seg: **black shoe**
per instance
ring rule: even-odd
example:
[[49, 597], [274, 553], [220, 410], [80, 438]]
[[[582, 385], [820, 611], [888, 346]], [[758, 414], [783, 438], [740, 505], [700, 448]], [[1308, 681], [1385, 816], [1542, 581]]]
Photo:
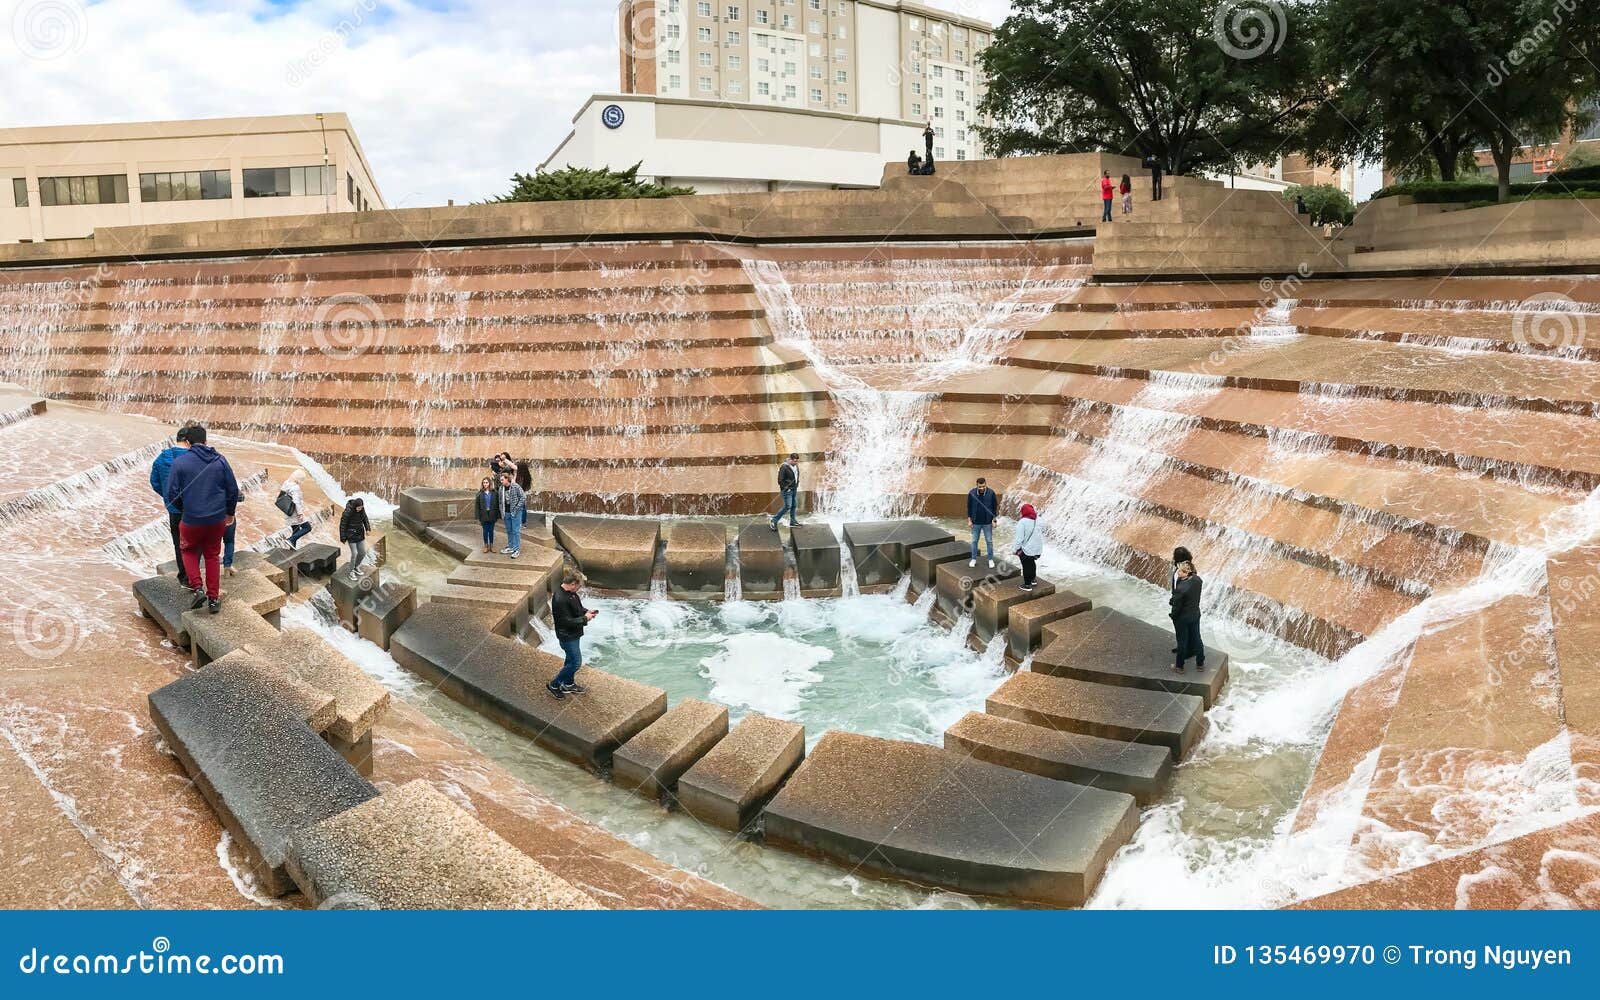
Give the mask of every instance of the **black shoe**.
[[194, 589], [193, 596], [190, 606], [190, 610], [197, 610], [203, 606], [207, 601], [207, 597], [203, 589]]
[[565, 693], [570, 694], [581, 694], [585, 693], [587, 689], [582, 684], [572, 683], [563, 686], [561, 690]]
[[774, 522], [769, 524], [770, 528], [775, 532], [779, 531], [778, 523]]
[[207, 602], [207, 606], [209, 613], [214, 615], [219, 613], [221, 605], [219, 599], [212, 599]]
[[1182, 662], [1174, 664], [1174, 668], [1175, 672], [1182, 673], [1184, 672], [1184, 666]]
[[789, 526], [792, 528], [802, 526], [802, 523], [794, 521], [790, 521]]
[[1205, 663], [1197, 661], [1196, 666], [1197, 672], [1203, 672], [1205, 669]]
[[547, 684], [547, 691], [552, 694], [552, 696], [558, 700], [563, 700], [566, 696], [566, 692], [561, 688], [557, 687], [552, 684]]
[[1171, 653], [1176, 654], [1178, 651], [1177, 647], [1173, 647], [1170, 651]]

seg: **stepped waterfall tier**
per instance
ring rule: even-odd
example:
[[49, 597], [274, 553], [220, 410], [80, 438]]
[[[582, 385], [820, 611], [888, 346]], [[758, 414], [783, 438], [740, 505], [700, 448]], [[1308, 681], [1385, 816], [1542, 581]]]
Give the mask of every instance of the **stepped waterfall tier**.
[[[1600, 794], [1600, 683], [1595, 668], [1600, 558], [1600, 275], [1315, 275], [1288, 280], [1131, 280], [1147, 254], [1118, 243], [1119, 268], [1097, 273], [1095, 239], [1038, 237], [762, 244], [685, 239], [413, 249], [286, 248], [273, 255], [9, 266], [0, 271], [0, 522], [13, 589], [0, 597], [6, 652], [0, 703], [0, 782], [24, 790], [12, 828], [37, 830], [26, 902], [55, 906], [280, 905], [365, 878], [338, 852], [409, 815], [459, 830], [464, 808], [517, 890], [494, 899], [609, 906], [1086, 904], [1092, 906], [1593, 906]], [[349, 700], [303, 744], [348, 795], [298, 839], [263, 830], [235, 787], [212, 814], [182, 775], [208, 765], [192, 706], [202, 676], [241, 699], [263, 697], [246, 660], [353, 664], [390, 699], [375, 720], [352, 725]], [[257, 557], [229, 586], [261, 598], [225, 638], [178, 618], [135, 620], [131, 593], [172, 558], [166, 518], [146, 476], [176, 426], [202, 420], [234, 460], [241, 484], [240, 547]], [[831, 798], [889, 795], [870, 759], [917, 776], [972, 773], [1056, 851], [1038, 864], [919, 870], [951, 812], [886, 831]], [[542, 616], [564, 566], [582, 567], [598, 589], [596, 718], [561, 731], [524, 688], [562, 653]], [[379, 595], [350, 592], [289, 557], [273, 498], [290, 470], [310, 471], [315, 543], [337, 544], [338, 512], [359, 492], [385, 539]], [[1191, 549], [1202, 573], [1215, 687], [1180, 689], [1129, 664], [1132, 648], [1165, 656], [1170, 555]], [[528, 460], [530, 520], [520, 560], [480, 548], [470, 494], [499, 450]], [[998, 567], [967, 566], [967, 492], [980, 475], [1002, 496]], [[1021, 503], [1034, 504], [1046, 539], [1041, 594], [1017, 592], [1008, 539]], [[798, 454], [804, 529], [771, 531], [777, 465]], [[1036, 805], [1081, 780], [1071, 835], [1052, 839]], [[700, 828], [720, 824], [798, 852], [727, 853]], [[875, 836], [892, 856], [863, 887], [852, 843]], [[1117, 635], [1117, 667], [1091, 664], [1092, 623]], [[461, 634], [486, 650], [448, 660]], [[682, 798], [669, 813], [639, 787]]]

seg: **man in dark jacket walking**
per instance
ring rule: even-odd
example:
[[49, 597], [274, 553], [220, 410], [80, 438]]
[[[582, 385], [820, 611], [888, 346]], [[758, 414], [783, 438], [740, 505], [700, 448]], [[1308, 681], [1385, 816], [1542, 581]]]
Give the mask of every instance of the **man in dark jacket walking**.
[[986, 478], [978, 477], [974, 488], [969, 493], [967, 499], [967, 517], [971, 534], [971, 555], [968, 567], [976, 567], [979, 556], [979, 536], [985, 541], [989, 568], [994, 568], [993, 527], [998, 518], [1000, 496], [986, 485]]
[[1192, 562], [1186, 561], [1179, 565], [1176, 572], [1177, 578], [1170, 598], [1171, 614], [1177, 641], [1175, 671], [1183, 672], [1186, 659], [1195, 657], [1197, 670], [1204, 670], [1205, 653], [1200, 634], [1200, 604], [1203, 582], [1196, 572]]
[[799, 525], [796, 519], [798, 484], [798, 453], [791, 453], [787, 461], [780, 466], [777, 478], [778, 487], [782, 501], [781, 508], [771, 521], [771, 529], [777, 532], [779, 523], [787, 512], [791, 528]]
[[563, 699], [569, 694], [582, 694], [586, 689], [575, 681], [577, 672], [582, 665], [581, 640], [586, 624], [596, 616], [597, 611], [585, 609], [578, 594], [582, 578], [568, 570], [564, 575], [561, 584], [552, 596], [551, 611], [556, 637], [565, 655], [564, 667], [546, 687], [557, 700]]
[[154, 492], [162, 498], [168, 514], [170, 533], [177, 566], [177, 576], [180, 584], [187, 588], [189, 584], [182, 553], [180, 535], [181, 509], [165, 499], [165, 490], [172, 466], [175, 460], [186, 452], [189, 446], [188, 427], [184, 426], [176, 432], [173, 445], [167, 447], [153, 460], [148, 481]]
[[[207, 435], [205, 427], [193, 426], [188, 429], [190, 448], [173, 462], [163, 495], [167, 504], [180, 508], [180, 550], [187, 579], [196, 592], [191, 607], [197, 609], [204, 603], [213, 615], [220, 610], [220, 554], [226, 527], [233, 522], [240, 493], [232, 468], [220, 453], [206, 445]], [[203, 556], [204, 574], [200, 571]]]

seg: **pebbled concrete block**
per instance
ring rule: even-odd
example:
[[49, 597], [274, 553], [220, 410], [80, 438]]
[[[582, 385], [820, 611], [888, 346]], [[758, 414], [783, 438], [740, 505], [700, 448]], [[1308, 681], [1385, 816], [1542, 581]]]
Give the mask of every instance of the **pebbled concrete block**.
[[666, 523], [664, 531], [666, 542], [665, 554], [667, 591], [670, 596], [693, 599], [720, 598], [725, 591], [727, 571], [727, 532], [723, 525], [715, 522], [673, 521]]
[[799, 724], [751, 713], [743, 718], [739, 725], [678, 779], [677, 803], [691, 815], [703, 821], [735, 831], [744, 831], [761, 807], [805, 757], [804, 728]]
[[859, 586], [863, 590], [893, 586], [910, 570], [910, 554], [916, 548], [953, 541], [953, 535], [929, 521], [913, 519], [883, 521], [847, 523], [843, 528], [844, 542], [851, 554]]
[[969, 556], [970, 548], [969, 543], [952, 540], [948, 542], [933, 543], [913, 549], [909, 556], [910, 592], [919, 593], [935, 585], [936, 574], [939, 566], [960, 559], [964, 565]]
[[553, 532], [558, 542], [569, 553], [593, 586], [609, 590], [648, 594], [660, 535], [660, 522], [647, 519], [613, 518], [561, 515], [553, 520]]
[[1229, 659], [1225, 652], [1208, 648], [1206, 670], [1200, 671], [1190, 662], [1182, 674], [1172, 670], [1175, 633], [1106, 608], [1097, 608], [1056, 623], [1049, 630], [1051, 641], [1036, 654], [1031, 669], [1040, 673], [1103, 684], [1199, 696], [1208, 709], [1216, 701], [1227, 678]]
[[1040, 647], [1045, 627], [1051, 624], [1092, 609], [1092, 602], [1070, 591], [1056, 590], [1053, 594], [1013, 606], [1008, 611], [1008, 654], [1019, 662]]
[[636, 791], [650, 798], [657, 798], [673, 789], [682, 775], [728, 734], [728, 709], [724, 706], [690, 698], [679, 702], [664, 715], [632, 738], [615, 752], [613, 759], [613, 781], [621, 787]]
[[802, 595], [806, 597], [831, 597], [841, 595], [841, 564], [839, 540], [827, 524], [803, 524], [790, 531], [789, 542], [794, 554], [797, 575]]
[[944, 747], [987, 762], [1050, 778], [1132, 794], [1142, 805], [1151, 803], [1161, 796], [1172, 774], [1171, 754], [1165, 747], [1102, 738], [1060, 730], [978, 712], [969, 712], [944, 732]]
[[357, 632], [364, 638], [387, 650], [394, 633], [417, 608], [416, 588], [410, 585], [390, 582], [384, 584], [367, 595], [357, 604], [356, 611]]
[[771, 529], [767, 522], [745, 526], [739, 531], [737, 542], [742, 597], [747, 600], [776, 600], [782, 597], [785, 562], [781, 534]]
[[1145, 743], [1168, 748], [1179, 761], [1201, 735], [1203, 724], [1203, 701], [1195, 696], [1094, 683], [1021, 670], [1011, 675], [986, 701], [987, 713], [1038, 725], [1115, 740]]

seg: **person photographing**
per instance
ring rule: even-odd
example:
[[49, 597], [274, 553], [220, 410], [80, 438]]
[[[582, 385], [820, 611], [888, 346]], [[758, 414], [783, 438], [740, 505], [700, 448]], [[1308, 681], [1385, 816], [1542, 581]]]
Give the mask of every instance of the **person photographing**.
[[565, 656], [563, 668], [546, 687], [558, 701], [570, 694], [583, 694], [586, 689], [576, 682], [576, 674], [582, 665], [581, 640], [586, 625], [597, 615], [598, 611], [585, 608], [578, 593], [582, 579], [577, 573], [568, 570], [564, 575], [561, 584], [552, 596], [551, 607], [554, 631]]

